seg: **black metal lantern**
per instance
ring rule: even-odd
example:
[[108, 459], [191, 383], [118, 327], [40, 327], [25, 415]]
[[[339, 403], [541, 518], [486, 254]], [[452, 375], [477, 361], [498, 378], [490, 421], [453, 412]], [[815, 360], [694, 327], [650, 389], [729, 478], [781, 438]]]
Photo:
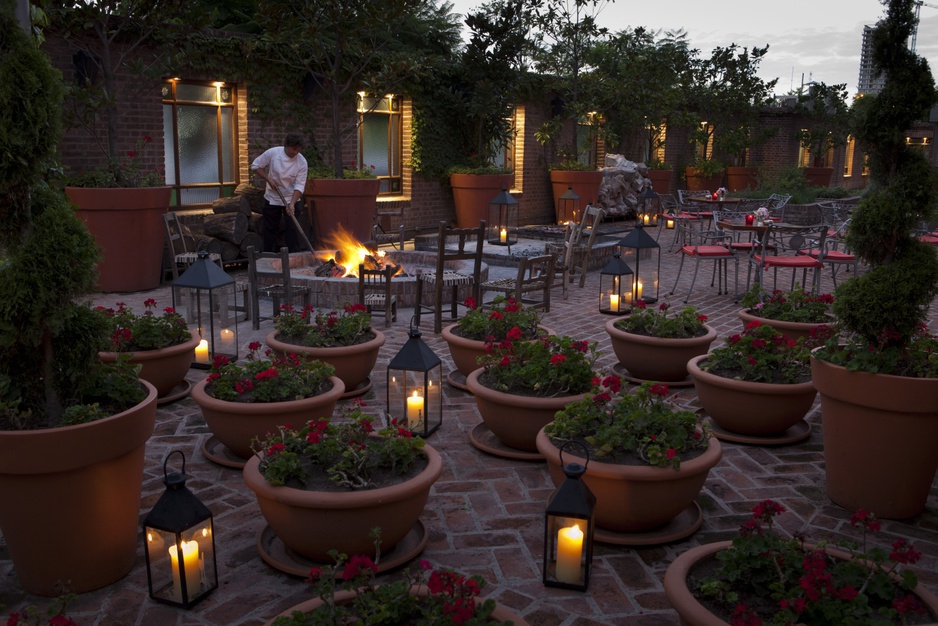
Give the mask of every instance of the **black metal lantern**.
[[[164, 461], [164, 480], [166, 490], [144, 520], [144, 545], [150, 597], [156, 601], [189, 609], [218, 586], [212, 513], [185, 485], [185, 455], [178, 450], [169, 453]], [[167, 465], [173, 454], [179, 454], [182, 459], [182, 472], [167, 473]]]
[[631, 312], [632, 304], [633, 271], [621, 258], [620, 252], [616, 251], [607, 265], [600, 271], [599, 312], [604, 314], [619, 315]]
[[195, 352], [193, 367], [208, 369], [212, 364], [215, 356], [222, 355], [232, 361], [237, 360], [239, 343], [238, 330], [238, 317], [235, 306], [235, 280], [210, 259], [207, 252], [199, 251], [198, 260], [173, 282], [172, 289], [173, 306], [186, 320], [190, 327], [194, 327], [201, 340]]
[[646, 303], [654, 303], [658, 301], [660, 262], [660, 247], [656, 240], [646, 232], [640, 223], [617, 243], [619, 247], [622, 259], [633, 269], [634, 274], [632, 294], [632, 303], [642, 298]]
[[562, 224], [569, 222], [576, 222], [578, 217], [579, 204], [580, 198], [576, 192], [572, 189], [572, 186], [568, 186], [568, 189], [558, 198], [559, 212], [558, 222]]
[[[560, 462], [566, 477], [552, 495], [545, 514], [545, 525], [543, 579], [543, 585], [585, 591], [588, 587], [592, 560], [594, 527], [593, 514], [596, 498], [585, 483], [580, 478], [586, 471], [589, 460], [587, 448], [578, 442], [571, 441], [564, 444], [560, 451]], [[570, 444], [581, 445], [586, 453], [586, 465], [571, 463], [563, 465], [563, 451]]]
[[660, 209], [660, 199], [657, 193], [654, 192], [651, 186], [647, 186], [639, 197], [641, 203], [641, 207], [638, 221], [644, 226], [657, 226]]
[[421, 338], [421, 333], [412, 318], [408, 339], [397, 354], [392, 358], [387, 367], [387, 406], [389, 418], [396, 419], [400, 424], [406, 419], [407, 426], [413, 433], [425, 438], [438, 429], [442, 422], [442, 361]]
[[487, 239], [489, 244], [509, 246], [518, 242], [518, 202], [506, 189], [502, 189], [489, 203], [488, 235]]

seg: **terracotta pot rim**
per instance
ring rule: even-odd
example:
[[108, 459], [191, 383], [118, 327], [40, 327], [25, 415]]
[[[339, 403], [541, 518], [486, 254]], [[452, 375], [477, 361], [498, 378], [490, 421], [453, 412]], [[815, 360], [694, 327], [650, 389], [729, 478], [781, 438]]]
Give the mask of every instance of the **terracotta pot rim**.
[[780, 320], [760, 316], [752, 312], [754, 309], [742, 309], [737, 312], [737, 316], [744, 321], [761, 320], [769, 320], [763, 324], [773, 326], [779, 328], [789, 327], [793, 329], [804, 330], [810, 330], [819, 326], [830, 326], [836, 322], [833, 318], [826, 322], [799, 322]]
[[325, 507], [336, 509], [352, 509], [373, 505], [375, 500], [386, 501], [395, 493], [416, 493], [426, 490], [436, 482], [442, 472], [442, 458], [439, 452], [428, 444], [421, 448], [428, 462], [424, 470], [408, 480], [389, 486], [372, 489], [353, 491], [309, 491], [286, 486], [270, 486], [259, 470], [260, 459], [255, 455], [248, 459], [243, 470], [243, 478], [248, 487], [257, 494], [262, 494], [277, 502], [290, 505]]
[[192, 386], [190, 395], [199, 406], [219, 411], [231, 411], [232, 407], [241, 408], [248, 408], [245, 412], [254, 412], [275, 413], [283, 410], [283, 407], [300, 403], [318, 404], [324, 401], [331, 401], [334, 397], [336, 401], [345, 391], [345, 384], [337, 377], [333, 376], [329, 379], [333, 385], [331, 389], [321, 394], [298, 400], [294, 400], [274, 402], [260, 402], [244, 403], [222, 400], [209, 395], [205, 389], [208, 383], [207, 378], [200, 381]]
[[630, 342], [646, 345], [652, 344], [659, 345], [683, 346], [695, 344], [711, 343], [717, 338], [717, 332], [715, 328], [704, 323], [704, 327], [707, 331], [706, 334], [697, 337], [681, 338], [663, 338], [655, 337], [633, 333], [620, 329], [615, 326], [616, 322], [620, 321], [620, 318], [611, 318], [605, 323], [606, 332], [612, 336], [627, 336]]
[[566, 404], [583, 398], [588, 392], [563, 396], [545, 397], [518, 395], [491, 389], [481, 384], [478, 377], [485, 371], [482, 366], [467, 375], [467, 385], [472, 393], [477, 396], [490, 397], [494, 396], [499, 397], [498, 403], [507, 406], [515, 406], [527, 409], [548, 409]]
[[193, 335], [190, 330], [190, 339], [182, 343], [172, 345], [164, 348], [123, 352], [105, 351], [99, 352], [99, 359], [111, 361], [116, 361], [119, 356], [125, 355], [129, 355], [131, 359], [140, 362], [156, 360], [187, 351], [192, 351], [198, 344], [200, 340], [198, 336]]
[[732, 387], [736, 384], [743, 384], [751, 388], [751, 393], [770, 393], [774, 395], [796, 395], [805, 393], [815, 388], [811, 380], [801, 383], [768, 383], [729, 379], [704, 371], [699, 367], [699, 363], [709, 357], [708, 353], [692, 358], [687, 365], [688, 372], [692, 378], [699, 378], [714, 386], [725, 387]]
[[381, 331], [371, 327], [371, 332], [375, 334], [374, 338], [368, 341], [348, 346], [322, 347], [315, 347], [289, 343], [279, 340], [276, 336], [279, 331], [274, 330], [265, 337], [265, 343], [272, 349], [278, 352], [291, 353], [290, 347], [296, 349], [293, 353], [314, 355], [321, 354], [335, 356], [352, 355], [376, 349], [384, 345], [386, 341], [386, 335]]
[[[493, 186], [503, 187], [505, 179], [513, 180], [514, 173], [498, 174], [481, 174], [459, 173], [452, 173], [449, 178], [451, 187], [461, 187], [468, 186], [472, 187], [485, 186], [485, 183], [489, 183]], [[470, 181], [476, 181], [471, 184]]]
[[[460, 324], [458, 322], [442, 327], [441, 335], [447, 343], [453, 343], [457, 345], [470, 346], [484, 346], [485, 340], [468, 339], [457, 334], [453, 330]], [[538, 325], [539, 329], [549, 335], [556, 335], [555, 331], [542, 325]]]
[[[914, 413], [931, 413], [938, 412], [938, 394], [931, 394], [922, 391], [922, 387], [933, 386], [938, 387], [938, 378], [919, 378], [899, 376], [891, 374], [850, 371], [844, 367], [815, 357], [815, 353], [820, 347], [811, 352], [812, 382], [819, 393], [848, 403], [869, 405], [873, 408]], [[845, 377], [851, 380], [844, 390], [828, 384], [829, 376]], [[893, 393], [879, 394], [877, 390], [886, 385], [894, 388]], [[926, 398], [932, 398], [932, 403], [926, 403]], [[903, 399], [908, 399], [911, 404], [906, 404]]]
[[[681, 462], [680, 470], [676, 471], [670, 468], [630, 465], [603, 462], [593, 459], [589, 460], [587, 472], [599, 478], [616, 478], [627, 472], [630, 479], [638, 481], [653, 482], [671, 481], [680, 476], [687, 476], [708, 472], [719, 463], [722, 457], [722, 445], [716, 437], [711, 436], [707, 447], [702, 454], [692, 459]], [[559, 462], [559, 450], [542, 427], [537, 436], [538, 449], [545, 457], [554, 458]], [[565, 457], [585, 465], [586, 458], [575, 454], [564, 453]]]

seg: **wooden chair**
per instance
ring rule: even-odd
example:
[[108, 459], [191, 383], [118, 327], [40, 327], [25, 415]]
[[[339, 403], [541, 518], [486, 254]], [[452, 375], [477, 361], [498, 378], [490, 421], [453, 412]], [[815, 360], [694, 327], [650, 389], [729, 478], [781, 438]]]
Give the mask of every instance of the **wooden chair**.
[[390, 327], [392, 322], [397, 319], [397, 296], [392, 294], [392, 278], [400, 268], [395, 265], [388, 265], [381, 269], [368, 269], [361, 263], [358, 270], [359, 282], [359, 303], [365, 305], [370, 313], [383, 309], [385, 317], [385, 326]]
[[[259, 311], [259, 297], [263, 296], [271, 298], [273, 303], [272, 317], [279, 316], [281, 304], [286, 303], [294, 304], [294, 299], [301, 296], [303, 308], [310, 306], [311, 300], [311, 291], [309, 287], [295, 284], [291, 281], [290, 272], [290, 259], [289, 250], [286, 246], [281, 248], [279, 255], [272, 253], [258, 253], [253, 246], [249, 246], [246, 251], [248, 258], [248, 286], [251, 308], [249, 316], [252, 321], [253, 329], [258, 331], [261, 318]], [[276, 258], [279, 256], [281, 263], [281, 282], [273, 285], [261, 285], [258, 280], [256, 263], [258, 258]]]
[[572, 226], [571, 230], [566, 235], [563, 243], [550, 243], [545, 246], [545, 254], [554, 254], [562, 263], [554, 269], [556, 274], [562, 274], [563, 297], [566, 301], [568, 284], [572, 283], [575, 275], [579, 277], [579, 287], [584, 287], [589, 265], [591, 254], [599, 228], [605, 216], [605, 210], [597, 206], [588, 205], [584, 210], [579, 223]]
[[[550, 311], [550, 296], [555, 272], [556, 254], [551, 254], [529, 257], [521, 257], [517, 274], [515, 278], [507, 278], [485, 282], [480, 285], [482, 297], [489, 291], [506, 294], [513, 297], [530, 308], [543, 309], [545, 313]], [[535, 294], [541, 292], [541, 298], [531, 297], [527, 294]]]
[[396, 201], [390, 202], [379, 202], [376, 207], [372, 229], [372, 239], [376, 244], [391, 243], [397, 250], [403, 250], [405, 238], [404, 209], [404, 203]]
[[[194, 251], [189, 251], [186, 242], [186, 234], [181, 225], [175, 212], [168, 212], [162, 215], [169, 257], [169, 269], [173, 280], [177, 279], [180, 273], [198, 260], [198, 253]], [[210, 253], [208, 258], [221, 266], [221, 256], [217, 253]]]
[[[419, 327], [422, 313], [432, 313], [434, 318], [434, 333], [440, 333], [442, 329], [442, 315], [444, 304], [444, 291], [450, 291], [450, 314], [452, 319], [456, 321], [458, 308], [458, 290], [460, 286], [470, 285], [473, 296], [477, 302], [481, 301], [479, 288], [483, 248], [486, 231], [486, 222], [482, 219], [478, 228], [450, 228], [447, 222], [440, 222], [438, 238], [436, 266], [435, 271], [419, 273], [416, 283], [415, 322]], [[433, 305], [423, 305], [422, 295], [425, 283], [433, 287]], [[472, 261], [471, 272], [460, 272], [453, 268], [456, 261]]]

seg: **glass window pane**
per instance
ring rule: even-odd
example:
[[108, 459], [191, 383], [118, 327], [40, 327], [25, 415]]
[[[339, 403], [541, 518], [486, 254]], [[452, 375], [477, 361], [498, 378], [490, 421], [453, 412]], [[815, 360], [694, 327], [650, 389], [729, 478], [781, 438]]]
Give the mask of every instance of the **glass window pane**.
[[216, 87], [205, 85], [195, 85], [178, 83], [176, 99], [179, 100], [212, 103], [216, 103]]
[[163, 105], [164, 150], [165, 181], [169, 185], [176, 184], [175, 155], [175, 135], [171, 130], [173, 127], [172, 112], [173, 108], [172, 105]]
[[216, 108], [179, 105], [177, 111], [180, 160], [180, 183], [219, 182]]
[[386, 115], [378, 114], [365, 114], [362, 126], [362, 168], [374, 167], [373, 172], [379, 176], [387, 176], [390, 172], [388, 160], [388, 123], [390, 118]]
[[209, 187], [206, 188], [182, 189], [181, 196], [181, 204], [206, 204], [212, 202], [220, 197], [220, 187]]
[[235, 177], [233, 169], [234, 164], [233, 151], [234, 136], [233, 127], [233, 110], [230, 108], [221, 108], [221, 114], [222, 168], [224, 181], [233, 181]]
[[359, 112], [387, 112], [389, 109], [388, 98], [377, 98], [369, 96], [366, 96], [360, 99]]

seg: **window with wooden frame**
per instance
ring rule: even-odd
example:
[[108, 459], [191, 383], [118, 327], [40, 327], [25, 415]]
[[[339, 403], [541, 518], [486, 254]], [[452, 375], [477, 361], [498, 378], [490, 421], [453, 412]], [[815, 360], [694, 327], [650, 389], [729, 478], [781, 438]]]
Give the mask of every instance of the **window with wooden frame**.
[[379, 194], [390, 195], [398, 195], [402, 193], [402, 157], [403, 115], [402, 96], [386, 95], [379, 98], [360, 93], [358, 98], [359, 136], [358, 166], [362, 169], [370, 169], [380, 181]]

